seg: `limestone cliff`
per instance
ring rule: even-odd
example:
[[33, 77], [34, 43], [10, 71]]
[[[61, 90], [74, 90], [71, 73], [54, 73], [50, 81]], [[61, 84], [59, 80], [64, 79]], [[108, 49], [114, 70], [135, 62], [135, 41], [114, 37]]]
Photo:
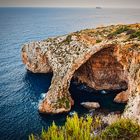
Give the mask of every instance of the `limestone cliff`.
[[72, 77], [76, 79], [80, 82], [85, 83], [92, 88], [97, 89], [122, 89], [127, 90], [116, 97], [115, 101], [122, 102], [128, 100], [128, 104], [124, 113], [124, 116], [135, 117], [140, 123], [140, 68], [140, 24], [132, 24], [130, 25], [113, 25], [105, 27], [99, 27], [95, 29], [88, 29], [66, 35], [53, 38], [49, 38], [46, 40], [29, 43], [24, 45], [22, 51], [22, 59], [27, 69], [35, 73], [42, 73], [53, 72], [53, 76], [49, 90], [44, 99], [39, 106], [39, 111], [43, 113], [57, 113], [66, 112], [70, 110], [74, 102], [70, 95], [69, 90], [70, 82]]

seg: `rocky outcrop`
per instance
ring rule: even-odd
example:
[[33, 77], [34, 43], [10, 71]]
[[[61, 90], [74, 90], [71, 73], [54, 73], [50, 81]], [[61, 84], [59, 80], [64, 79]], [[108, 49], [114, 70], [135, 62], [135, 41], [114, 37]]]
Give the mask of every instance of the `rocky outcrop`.
[[120, 101], [124, 101], [124, 98], [128, 97], [128, 104], [124, 113], [124, 117], [125, 116], [133, 117], [135, 113], [135, 118], [138, 119], [139, 111], [140, 97], [140, 40], [140, 24], [133, 24], [129, 25], [113, 25], [105, 27], [101, 27], [94, 29], [88, 29], [62, 36], [54, 38], [50, 38], [46, 40], [35, 42], [24, 45], [22, 51], [22, 59], [27, 69], [35, 73], [42, 73], [53, 72], [53, 76], [49, 90], [44, 99], [39, 106], [39, 111], [45, 113], [57, 113], [66, 112], [70, 110], [74, 102], [70, 95], [69, 90], [70, 82], [72, 77], [76, 79], [80, 82], [86, 83], [89, 87], [100, 90], [107, 89], [120, 89], [127, 90], [125, 94], [127, 96], [120, 95], [119, 97]]
[[117, 95], [114, 99], [115, 102], [118, 103], [127, 103], [128, 101], [128, 93], [125, 91], [120, 92], [122, 93], [117, 94]]
[[100, 108], [100, 104], [97, 102], [82, 102], [81, 105], [86, 108], [90, 110]]

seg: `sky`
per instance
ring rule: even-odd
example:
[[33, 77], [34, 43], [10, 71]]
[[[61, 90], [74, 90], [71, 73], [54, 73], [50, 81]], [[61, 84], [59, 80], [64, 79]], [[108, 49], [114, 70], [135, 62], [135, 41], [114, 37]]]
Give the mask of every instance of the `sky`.
[[0, 7], [94, 7], [99, 6], [104, 7], [121, 8], [140, 8], [140, 0], [0, 0]]

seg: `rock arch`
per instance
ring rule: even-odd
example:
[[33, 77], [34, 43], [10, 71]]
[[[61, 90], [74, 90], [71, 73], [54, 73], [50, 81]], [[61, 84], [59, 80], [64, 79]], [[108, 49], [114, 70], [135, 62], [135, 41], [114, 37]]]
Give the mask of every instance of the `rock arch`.
[[[90, 34], [96, 31], [92, 30], [89, 32], [87, 31], [78, 33], [74, 33], [67, 35], [61, 36], [54, 38], [50, 38], [46, 40], [25, 44], [22, 50], [22, 59], [24, 64], [26, 64], [26, 68], [31, 71], [35, 73], [42, 73], [53, 72], [53, 76], [49, 90], [44, 99], [39, 105], [39, 111], [43, 113], [60, 113], [69, 111], [74, 102], [71, 97], [69, 91], [70, 81], [73, 76], [78, 78], [80, 81], [85, 82], [90, 86], [96, 89], [126, 88], [128, 83], [128, 89], [126, 92], [129, 99], [127, 108], [123, 115], [126, 116], [133, 117], [140, 121], [139, 118], [140, 112], [138, 108], [140, 108], [140, 74], [140, 48], [139, 43], [129, 42], [122, 43], [122, 35], [120, 40], [118, 39], [116, 44], [116, 39], [105, 39], [105, 38], [101, 41], [97, 41], [95, 36], [92, 37]], [[91, 75], [87, 75], [85, 71], [92, 73]], [[111, 29], [116, 27], [114, 26], [110, 26]], [[102, 61], [98, 61], [103, 57], [104, 58]], [[107, 69], [108, 66], [111, 69]], [[85, 68], [88, 67], [88, 70]], [[102, 68], [102, 71], [99, 70]], [[99, 30], [100, 28], [96, 29]]]

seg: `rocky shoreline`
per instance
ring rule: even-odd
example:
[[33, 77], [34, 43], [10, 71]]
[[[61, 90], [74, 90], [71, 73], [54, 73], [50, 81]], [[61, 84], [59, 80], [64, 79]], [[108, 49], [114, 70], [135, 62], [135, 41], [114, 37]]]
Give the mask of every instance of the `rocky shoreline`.
[[122, 115], [125, 117], [131, 118], [137, 120], [140, 124], [140, 58], [140, 24], [133, 24], [129, 25], [114, 25], [103, 27], [99, 27], [95, 29], [88, 29], [53, 38], [49, 38], [46, 40], [33, 42], [28, 44], [25, 44], [22, 49], [22, 59], [27, 69], [35, 73], [44, 73], [53, 72], [53, 76], [49, 90], [43, 100], [39, 105], [39, 111], [43, 113], [50, 113], [54, 114], [71, 111], [71, 107], [74, 103], [69, 91], [70, 82], [72, 78], [77, 80], [82, 83], [86, 83], [88, 86], [97, 90], [111, 90], [120, 89], [124, 90], [115, 97], [114, 101], [121, 103], [127, 103], [126, 108]]

